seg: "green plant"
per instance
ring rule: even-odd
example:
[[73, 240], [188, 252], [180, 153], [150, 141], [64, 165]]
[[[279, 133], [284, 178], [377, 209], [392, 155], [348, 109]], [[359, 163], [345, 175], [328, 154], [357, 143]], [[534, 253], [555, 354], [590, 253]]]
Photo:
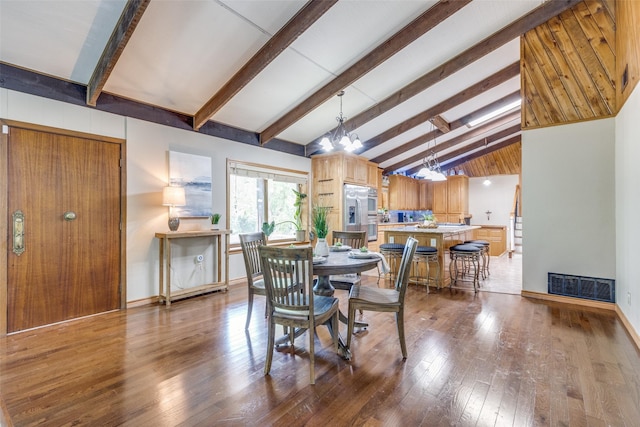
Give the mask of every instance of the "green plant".
[[312, 219], [315, 233], [318, 238], [325, 238], [328, 234], [328, 213], [330, 209], [329, 207], [323, 207], [315, 206], [313, 209]]
[[265, 222], [263, 222], [262, 226], [262, 230], [264, 234], [265, 234], [267, 238], [272, 234], [275, 228], [275, 221], [271, 221], [271, 223]]
[[221, 217], [221, 214], [217, 213], [214, 213], [210, 216], [211, 224], [218, 224]]
[[302, 230], [302, 219], [303, 201], [307, 196], [307, 194], [295, 190], [291, 190], [296, 194], [296, 199], [294, 203], [295, 210], [294, 215], [294, 219], [296, 226], [296, 230]]

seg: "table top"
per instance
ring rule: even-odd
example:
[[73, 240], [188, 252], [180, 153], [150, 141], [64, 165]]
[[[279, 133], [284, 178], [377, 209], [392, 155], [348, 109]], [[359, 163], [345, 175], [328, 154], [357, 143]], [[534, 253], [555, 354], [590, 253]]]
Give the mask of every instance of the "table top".
[[380, 259], [379, 257], [375, 256], [372, 258], [351, 258], [348, 251], [342, 252], [331, 252], [324, 263], [313, 264], [313, 273], [319, 276], [357, 273], [375, 268]]

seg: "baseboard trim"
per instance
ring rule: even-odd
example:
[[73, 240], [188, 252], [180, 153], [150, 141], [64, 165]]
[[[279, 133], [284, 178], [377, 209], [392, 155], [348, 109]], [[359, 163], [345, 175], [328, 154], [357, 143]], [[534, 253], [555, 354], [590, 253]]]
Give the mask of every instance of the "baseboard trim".
[[635, 344], [637, 349], [640, 351], [640, 337], [619, 307], [620, 306], [616, 305], [615, 311], [625, 328], [628, 333]]
[[570, 297], [530, 291], [522, 290], [521, 292], [521, 296], [529, 298], [561, 303], [564, 304], [575, 305], [588, 308], [610, 311], [615, 311], [615, 304], [598, 301]]
[[[144, 306], [148, 305], [157, 304], [158, 302], [158, 296], [154, 296], [150, 297], [137, 300], [127, 301], [127, 308], [132, 308]], [[241, 278], [233, 279], [229, 280], [229, 288], [237, 286], [242, 285], [247, 283], [246, 278], [242, 277]]]

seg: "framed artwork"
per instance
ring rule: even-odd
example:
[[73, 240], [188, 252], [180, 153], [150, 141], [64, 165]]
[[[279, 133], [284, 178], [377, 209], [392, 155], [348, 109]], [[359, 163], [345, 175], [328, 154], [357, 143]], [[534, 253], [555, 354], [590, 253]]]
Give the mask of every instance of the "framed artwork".
[[185, 187], [186, 205], [174, 208], [180, 218], [188, 218], [209, 217], [212, 212], [212, 184], [211, 161], [211, 157], [190, 154], [172, 151], [169, 151], [169, 184], [173, 185]]

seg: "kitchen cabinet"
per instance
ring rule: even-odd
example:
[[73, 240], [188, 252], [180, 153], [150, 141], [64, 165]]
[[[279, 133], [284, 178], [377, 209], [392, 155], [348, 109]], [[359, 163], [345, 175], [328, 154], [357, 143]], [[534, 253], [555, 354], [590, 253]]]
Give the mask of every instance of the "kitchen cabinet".
[[454, 176], [449, 176], [446, 181], [447, 185], [447, 213], [455, 213], [468, 214], [468, 177], [465, 175], [456, 175]]
[[371, 162], [367, 162], [367, 186], [377, 189], [379, 193], [381, 188], [382, 175], [382, 171], [376, 163]]
[[[377, 164], [370, 162], [366, 159], [353, 154], [341, 152], [316, 155], [312, 157], [312, 176], [313, 174], [312, 206], [321, 206], [330, 207], [328, 218], [330, 230], [344, 230], [342, 207], [344, 203], [343, 196], [343, 187], [345, 183], [368, 186], [378, 188], [378, 169]], [[375, 166], [375, 175], [372, 174]]]
[[506, 252], [506, 231], [507, 227], [502, 225], [480, 225], [481, 228], [474, 230], [474, 239], [485, 240], [490, 243], [490, 256], [499, 256]]
[[427, 180], [420, 180], [418, 184], [419, 188], [419, 210], [431, 210], [433, 203], [433, 197], [432, 182]]
[[431, 183], [432, 193], [432, 209], [433, 213], [440, 222], [447, 222], [443, 217], [447, 215], [447, 202], [448, 198], [447, 181], [440, 181]]
[[416, 210], [420, 209], [420, 191], [419, 180], [400, 175], [393, 175], [389, 177], [389, 210]]

